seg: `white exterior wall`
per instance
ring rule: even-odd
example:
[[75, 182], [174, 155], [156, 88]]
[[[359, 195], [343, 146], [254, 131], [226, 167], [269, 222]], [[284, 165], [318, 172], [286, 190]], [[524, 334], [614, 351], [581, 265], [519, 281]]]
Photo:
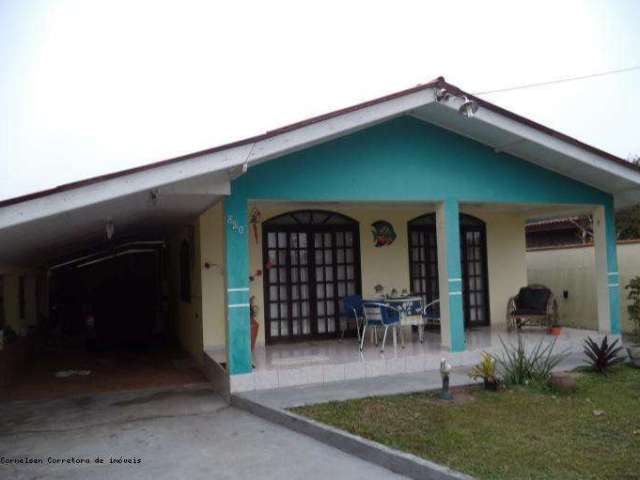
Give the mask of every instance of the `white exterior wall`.
[[[552, 289], [558, 301], [561, 325], [593, 329], [598, 329], [596, 284], [595, 279], [595, 261], [594, 248], [590, 246], [579, 246], [577, 247], [535, 250], [527, 252], [527, 266], [529, 283], [542, 283]], [[634, 327], [628, 316], [626, 292], [624, 288], [633, 277], [640, 275], [640, 242], [623, 242], [618, 244], [617, 252], [620, 277], [621, 311], [621, 327], [623, 332], [632, 332]], [[563, 298], [563, 290], [568, 291], [568, 299]]]
[[[225, 309], [226, 291], [224, 270], [225, 260], [224, 215], [222, 202], [219, 202], [199, 217], [200, 234], [201, 264], [200, 270], [201, 274], [203, 337], [204, 349], [221, 349], [225, 347], [226, 332]], [[205, 264], [209, 264], [209, 268], [205, 268]]]
[[[180, 344], [198, 363], [202, 363], [203, 347], [203, 337], [201, 271], [199, 226], [197, 222], [193, 225], [185, 226], [167, 240], [167, 270], [169, 313], [175, 334]], [[183, 240], [189, 241], [192, 254], [190, 271], [191, 277], [191, 297], [189, 302], [185, 302], [181, 297], [180, 290], [180, 250]]]

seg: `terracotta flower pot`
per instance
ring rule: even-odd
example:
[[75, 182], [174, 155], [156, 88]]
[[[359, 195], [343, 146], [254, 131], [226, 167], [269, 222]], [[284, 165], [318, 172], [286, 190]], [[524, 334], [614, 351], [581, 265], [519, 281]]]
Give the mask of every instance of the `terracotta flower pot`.
[[557, 326], [551, 326], [553, 327], [549, 327], [548, 332], [550, 335], [559, 336], [561, 335], [562, 329], [561, 327]]

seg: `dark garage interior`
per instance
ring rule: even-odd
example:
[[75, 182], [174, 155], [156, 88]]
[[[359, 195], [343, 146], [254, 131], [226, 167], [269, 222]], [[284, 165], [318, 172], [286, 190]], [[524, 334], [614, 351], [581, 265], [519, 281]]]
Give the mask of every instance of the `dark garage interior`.
[[21, 375], [13, 379], [10, 387], [0, 389], [0, 396], [6, 399], [50, 398], [89, 393], [180, 385], [203, 382], [204, 378], [190, 356], [179, 348], [176, 333], [177, 326], [171, 320], [169, 298], [171, 289], [167, 261], [167, 248], [164, 242], [155, 240], [121, 243], [104, 250], [68, 257], [51, 266], [48, 272], [48, 312], [39, 314], [33, 345]]
[[55, 335], [79, 338], [83, 337], [89, 349], [106, 350], [126, 347], [133, 348], [142, 348], [165, 344], [170, 341], [167, 329], [167, 307], [161, 290], [160, 267], [162, 252], [155, 249], [129, 251], [92, 260], [83, 263], [73, 264], [54, 270], [51, 276], [50, 289], [51, 312], [47, 330], [48, 340], [52, 340]]

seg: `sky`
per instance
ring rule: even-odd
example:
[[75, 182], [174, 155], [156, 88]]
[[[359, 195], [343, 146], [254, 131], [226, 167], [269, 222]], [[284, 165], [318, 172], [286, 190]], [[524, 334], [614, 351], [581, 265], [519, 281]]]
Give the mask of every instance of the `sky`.
[[[471, 93], [584, 75], [640, 65], [640, 2], [632, 0], [588, 1], [386, 1], [246, 2], [187, 1], [0, 0], [0, 200], [218, 145], [425, 82], [439, 76]], [[483, 95], [483, 98], [623, 158], [640, 153], [638, 110], [640, 103], [640, 70], [625, 73], [535, 88]]]

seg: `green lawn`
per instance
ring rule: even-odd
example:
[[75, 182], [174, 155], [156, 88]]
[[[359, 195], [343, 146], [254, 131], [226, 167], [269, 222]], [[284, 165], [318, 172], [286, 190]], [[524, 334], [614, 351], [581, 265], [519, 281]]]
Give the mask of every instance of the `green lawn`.
[[[445, 404], [430, 393], [399, 395], [329, 403], [293, 409], [295, 412], [389, 446], [415, 454], [483, 479], [516, 479], [611, 480], [640, 479], [640, 371], [627, 366], [620, 366], [607, 377], [592, 373], [579, 374], [577, 394], [559, 395], [531, 388], [513, 388], [494, 393], [475, 388], [466, 390], [466, 400]], [[605, 415], [595, 416], [594, 410], [603, 410]]]

